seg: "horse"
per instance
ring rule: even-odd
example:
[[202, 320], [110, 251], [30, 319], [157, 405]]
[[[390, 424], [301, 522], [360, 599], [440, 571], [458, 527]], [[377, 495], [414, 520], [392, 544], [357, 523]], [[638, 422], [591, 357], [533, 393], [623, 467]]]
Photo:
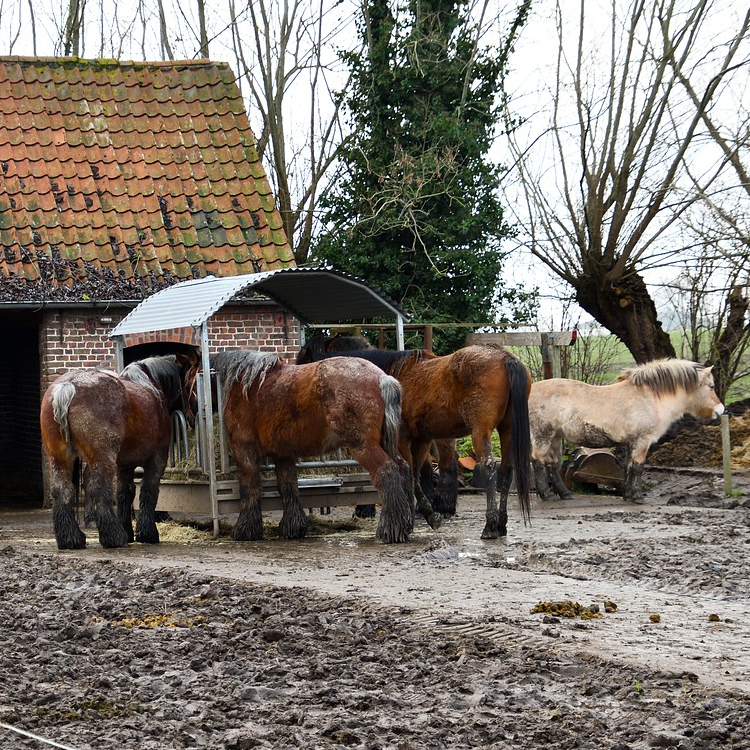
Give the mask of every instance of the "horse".
[[[83, 549], [87, 539], [77, 524], [73, 509], [80, 464], [85, 464], [84, 481], [87, 503], [93, 506], [100, 544], [107, 549], [121, 547], [131, 542], [158, 543], [159, 535], [154, 518], [160, 483], [168, 461], [171, 427], [170, 414], [182, 405], [182, 376], [190, 362], [182, 354], [147, 358], [130, 364], [119, 374], [111, 371], [80, 368], [63, 374], [47, 389], [42, 399], [40, 414], [42, 442], [47, 455], [55, 537], [59, 549]], [[132, 508], [135, 495], [134, 472], [139, 465], [143, 468], [135, 535], [132, 526]], [[117, 513], [113, 505], [116, 496]]]
[[725, 409], [715, 392], [712, 368], [684, 359], [662, 359], [629, 368], [622, 372], [613, 384], [597, 386], [573, 380], [557, 378], [535, 382], [532, 386], [529, 407], [532, 442], [532, 462], [539, 495], [543, 499], [555, 498], [555, 493], [549, 485], [548, 477], [552, 478], [555, 491], [562, 497], [572, 496], [559, 478], [559, 471], [563, 438], [579, 446], [591, 448], [617, 447], [624, 451], [625, 478], [622, 499], [638, 503], [643, 502], [641, 483], [645, 460], [650, 446], [657, 442], [677, 419], [687, 414], [703, 419], [717, 418]]
[[[513, 355], [501, 347], [489, 345], [472, 345], [445, 356], [437, 356], [425, 350], [390, 351], [384, 350], [363, 350], [347, 354], [367, 359], [398, 379], [403, 389], [402, 420], [400, 447], [416, 478], [428, 454], [432, 440], [451, 440], [468, 435], [472, 437], [482, 484], [486, 489], [486, 522], [481, 539], [493, 539], [507, 535], [507, 499], [515, 469], [517, 492], [524, 522], [530, 520], [530, 436], [528, 414], [528, 397], [532, 381], [528, 369]], [[432, 526], [435, 521], [430, 504], [417, 481], [414, 486], [418, 508]], [[502, 454], [499, 469], [491, 451], [491, 434], [496, 428], [500, 437]], [[496, 497], [496, 489], [500, 489], [500, 502]]]
[[[432, 441], [437, 455], [437, 479], [432, 472], [432, 460], [423, 463], [419, 476], [419, 480], [422, 491], [430, 503], [430, 513], [434, 512], [446, 517], [455, 515], [456, 511], [458, 491], [458, 471], [457, 456], [454, 439]], [[320, 335], [312, 337], [300, 349], [295, 360], [297, 364], [309, 363], [323, 356], [339, 355], [344, 356], [352, 355], [357, 356], [357, 352], [364, 350], [371, 351], [375, 350], [365, 337], [337, 334], [330, 337]], [[358, 517], [375, 517], [375, 505], [357, 505], [354, 514]]]
[[284, 364], [277, 354], [247, 350], [231, 350], [212, 355], [211, 364], [222, 384], [224, 423], [230, 448], [237, 466], [240, 489], [240, 513], [232, 535], [236, 541], [261, 540], [263, 533], [260, 501], [262, 460], [265, 455], [273, 461], [283, 508], [279, 531], [284, 538], [297, 539], [306, 536], [307, 520], [300, 504], [296, 461], [299, 457], [325, 454], [343, 445], [369, 474], [383, 505], [375, 539], [384, 543], [406, 543], [413, 527], [414, 517], [410, 491], [412, 481], [408, 466], [398, 453], [398, 433], [401, 415], [401, 388], [398, 381], [364, 360], [337, 358], [299, 366]]
[[341, 334], [338, 333], [332, 336], [326, 336], [322, 334], [311, 337], [301, 348], [297, 356], [297, 364], [308, 363], [313, 361], [317, 355], [325, 353], [367, 349], [374, 349], [366, 337]]

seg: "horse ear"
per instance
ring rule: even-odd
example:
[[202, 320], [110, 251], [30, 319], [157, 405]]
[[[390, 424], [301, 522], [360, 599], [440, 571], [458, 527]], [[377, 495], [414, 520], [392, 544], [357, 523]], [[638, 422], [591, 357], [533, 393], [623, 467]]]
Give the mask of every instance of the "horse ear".
[[200, 356], [197, 351], [192, 350], [187, 353], [178, 353], [175, 355], [179, 366], [183, 372], [187, 372], [196, 367], [200, 360]]

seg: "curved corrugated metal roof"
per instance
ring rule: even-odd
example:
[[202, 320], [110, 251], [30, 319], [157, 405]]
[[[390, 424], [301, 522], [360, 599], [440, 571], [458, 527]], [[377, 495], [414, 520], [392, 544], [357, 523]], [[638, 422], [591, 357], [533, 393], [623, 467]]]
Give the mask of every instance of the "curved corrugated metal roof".
[[266, 296], [286, 309], [304, 323], [314, 323], [360, 321], [377, 317], [399, 317], [408, 321], [407, 313], [365, 281], [340, 271], [324, 268], [289, 268], [231, 277], [208, 277], [176, 284], [145, 299], [111, 331], [111, 337], [176, 328], [199, 327], [241, 291], [254, 291]]

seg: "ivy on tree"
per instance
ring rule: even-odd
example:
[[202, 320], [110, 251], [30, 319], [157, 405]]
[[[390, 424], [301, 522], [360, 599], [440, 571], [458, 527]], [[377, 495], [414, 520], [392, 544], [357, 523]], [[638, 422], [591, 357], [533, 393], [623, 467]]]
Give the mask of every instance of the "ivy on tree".
[[[339, 175], [321, 199], [325, 230], [314, 245], [313, 258], [365, 278], [403, 306], [417, 320], [424, 322], [520, 322], [528, 317], [535, 295], [499, 286], [504, 255], [500, 241], [513, 232], [505, 220], [496, 188], [503, 170], [487, 157], [503, 103], [498, 93], [511, 44], [507, 42], [500, 51], [477, 49], [477, 29], [469, 18], [466, 2], [451, 0], [423, 0], [404, 3], [367, 0], [358, 30], [364, 50], [343, 54], [353, 76], [342, 98], [350, 118], [351, 134], [341, 146]], [[449, 350], [461, 345], [466, 329], [436, 330], [435, 350]], [[514, 30], [523, 24], [529, 7], [525, 4], [518, 10]], [[511, 311], [499, 318], [501, 309]]]

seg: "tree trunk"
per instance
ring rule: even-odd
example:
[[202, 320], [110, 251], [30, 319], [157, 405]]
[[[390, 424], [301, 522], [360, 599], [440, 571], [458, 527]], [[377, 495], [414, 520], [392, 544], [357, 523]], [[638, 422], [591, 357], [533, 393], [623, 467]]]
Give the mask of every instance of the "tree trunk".
[[658, 318], [656, 308], [643, 279], [639, 274], [632, 273], [627, 277], [613, 283], [602, 277], [594, 277], [590, 276], [578, 278], [573, 285], [576, 291], [576, 300], [580, 306], [614, 334], [624, 343], [638, 364], [666, 357], [675, 357], [675, 350], [668, 334], [664, 331]]
[[746, 314], [750, 305], [750, 300], [742, 294], [742, 287], [734, 286], [727, 296], [727, 318], [725, 326], [716, 342], [713, 364], [714, 372], [715, 389], [720, 399], [724, 401], [728, 389], [735, 377], [736, 365], [736, 350], [747, 335], [747, 327], [745, 323]]

